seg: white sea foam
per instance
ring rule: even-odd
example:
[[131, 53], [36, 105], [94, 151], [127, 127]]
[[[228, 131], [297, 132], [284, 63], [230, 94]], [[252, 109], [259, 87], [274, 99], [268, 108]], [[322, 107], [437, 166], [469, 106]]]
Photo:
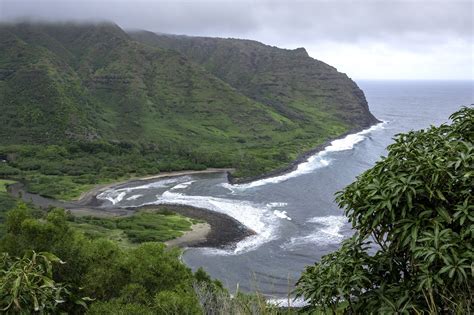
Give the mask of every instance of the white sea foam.
[[123, 197], [128, 193], [124, 192], [118, 192], [120, 193], [112, 194], [105, 194], [103, 193], [97, 196], [98, 199], [103, 199], [108, 200], [114, 205], [123, 200]]
[[137, 195], [133, 195], [125, 199], [128, 201], [135, 200], [143, 196], [142, 194], [135, 194]]
[[287, 211], [274, 210], [273, 213], [278, 217], [284, 219], [286, 219], [290, 221], [293, 220], [287, 215]]
[[[266, 207], [271, 210], [275, 208], [282, 208], [288, 205], [284, 202], [272, 202], [266, 204]], [[292, 219], [287, 215], [287, 211], [281, 210], [273, 210], [274, 215], [282, 219], [285, 219], [291, 221]]]
[[304, 162], [300, 163], [294, 171], [277, 176], [254, 181], [249, 183], [231, 185], [233, 184], [226, 183], [220, 184], [224, 187], [234, 192], [238, 191], [270, 184], [276, 184], [301, 175], [310, 173], [316, 169], [328, 166], [331, 161], [326, 155], [331, 152], [350, 150], [357, 144], [367, 138], [367, 135], [374, 131], [383, 129], [386, 122], [382, 122], [360, 132], [348, 135], [344, 138], [335, 140], [321, 151], [311, 156]]
[[270, 202], [272, 203], [267, 203], [267, 207], [274, 208], [279, 208], [287, 206], [288, 204], [284, 202]]
[[247, 201], [220, 198], [204, 196], [190, 196], [174, 192], [174, 187], [158, 196], [158, 199], [152, 204], [177, 204], [188, 205], [207, 209], [229, 215], [256, 233], [256, 234], [246, 238], [238, 243], [231, 250], [225, 249], [206, 249], [206, 254], [227, 255], [241, 254], [253, 250], [277, 237], [276, 233], [279, 223], [279, 218], [291, 220], [286, 214], [286, 211], [273, 210], [274, 207], [281, 207], [286, 205], [286, 203], [271, 203], [265, 206], [259, 206]]
[[[276, 232], [281, 219], [292, 220], [285, 211], [273, 209], [285, 207], [287, 203], [277, 202], [269, 203], [265, 205], [257, 205], [247, 201], [220, 198], [204, 196], [190, 196], [177, 192], [188, 187], [194, 182], [189, 180], [182, 182], [187, 178], [174, 178], [155, 182], [144, 185], [133, 187], [127, 187], [115, 189], [109, 189], [98, 196], [99, 199], [108, 200], [114, 205], [122, 201], [127, 194], [135, 190], [143, 190], [151, 188], [171, 187], [161, 194], [157, 195], [157, 200], [146, 204], [180, 204], [204, 208], [229, 215], [257, 234], [248, 237], [238, 243], [231, 250], [215, 249], [207, 249], [205, 253], [212, 254], [227, 255], [240, 254], [255, 249], [261, 245], [274, 239], [277, 237]], [[126, 200], [135, 200], [143, 196], [140, 194], [130, 195]]]
[[[106, 190], [98, 195], [97, 194], [97, 199], [104, 200], [108, 200], [114, 205], [122, 201], [125, 196], [131, 192], [137, 190], [143, 190], [153, 188], [165, 188], [170, 186], [175, 183], [181, 181], [188, 180], [191, 178], [188, 176], [180, 176], [182, 177], [177, 177], [165, 179], [157, 180], [156, 182], [152, 182], [147, 184], [133, 187], [118, 188], [118, 189], [113, 188]], [[127, 198], [126, 200], [135, 200]]]
[[224, 255], [240, 254], [255, 249], [261, 245], [272, 240], [277, 236], [276, 232], [279, 222], [278, 218], [266, 207], [261, 207], [246, 201], [227, 199], [205, 196], [190, 196], [175, 192], [170, 189], [162, 194], [157, 196], [159, 198], [151, 204], [180, 204], [204, 208], [231, 216], [256, 233], [256, 235], [251, 236], [236, 244], [235, 248], [231, 250], [213, 249], [206, 251], [211, 254], [226, 254]]
[[343, 216], [328, 216], [324, 217], [316, 217], [312, 218], [307, 221], [309, 223], [314, 223], [318, 225], [315, 231], [308, 235], [292, 237], [289, 241], [281, 245], [281, 248], [286, 249], [291, 249], [302, 245], [313, 244], [321, 245], [338, 244], [343, 240], [344, 236], [340, 233], [342, 228], [347, 223], [347, 218]]
[[194, 179], [193, 181], [189, 181], [182, 183], [179, 184], [172, 187], [171, 190], [182, 189], [184, 189], [188, 187], [194, 182], [195, 182]]
[[289, 299], [287, 298], [269, 298], [267, 301], [268, 304], [273, 305], [280, 307], [303, 307], [309, 304], [302, 298], [298, 298], [290, 297]]

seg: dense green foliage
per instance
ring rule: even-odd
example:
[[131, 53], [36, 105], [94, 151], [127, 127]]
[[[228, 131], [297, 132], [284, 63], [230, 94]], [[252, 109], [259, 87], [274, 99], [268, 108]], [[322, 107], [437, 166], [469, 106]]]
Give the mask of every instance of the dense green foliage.
[[142, 176], [146, 174], [156, 174], [164, 171], [179, 170], [202, 170], [211, 165], [223, 167], [225, 163], [219, 164], [216, 159], [204, 154], [200, 156], [196, 153], [185, 153], [184, 148], [177, 148], [175, 153], [165, 153], [151, 146], [141, 146], [126, 142], [116, 143], [101, 141], [92, 141], [90, 142], [77, 142], [59, 145], [18, 145], [0, 146], [0, 156], [8, 156], [8, 163], [0, 163], [0, 177], [6, 177], [26, 182], [28, 191], [59, 199], [68, 199], [77, 198], [83, 192], [100, 183], [112, 182], [132, 176]]
[[158, 213], [150, 212], [140, 212], [128, 217], [122, 217], [112, 218], [85, 216], [83, 217], [75, 217], [71, 216], [70, 219], [72, 226], [82, 231], [88, 236], [95, 238], [101, 237], [117, 241], [123, 244], [134, 244], [146, 242], [163, 242], [181, 236], [183, 232], [191, 230], [192, 224], [198, 221], [190, 219], [165, 210]]
[[13, 197], [9, 196], [7, 192], [6, 191], [6, 186], [11, 183], [13, 183], [12, 181], [0, 180], [0, 236], [3, 235], [4, 231], [4, 225], [6, 214], [6, 212], [14, 207], [16, 203], [16, 201]]
[[194, 273], [179, 260], [180, 250], [176, 248], [167, 248], [163, 243], [147, 242], [134, 247], [121, 247], [115, 242], [100, 238], [88, 238], [69, 226], [66, 213], [60, 209], [53, 209], [40, 219], [34, 217], [30, 208], [22, 203], [8, 213], [5, 236], [0, 239], [0, 306], [12, 314], [58, 314], [64, 312], [70, 314], [172, 314], [292, 314], [291, 310], [282, 312], [277, 307], [268, 305], [262, 296], [236, 292], [232, 297], [219, 281], [213, 280], [200, 268]]
[[[68, 199], [75, 197], [95, 183], [138, 174], [155, 174], [160, 171], [220, 167], [235, 167], [237, 177], [258, 175], [285, 166], [300, 154], [351, 129], [364, 127], [376, 121], [369, 112], [363, 94], [352, 81], [332, 68], [303, 54], [278, 49], [279, 64], [294, 60], [302, 60], [303, 66], [295, 67], [290, 77], [298, 81], [287, 82], [280, 77], [284, 68], [257, 74], [260, 84], [246, 79], [254, 71], [246, 66], [249, 59], [235, 60], [236, 67], [243, 70], [232, 74], [234, 80], [217, 74], [212, 68], [197, 65], [178, 52], [137, 42], [116, 25], [32, 24], [0, 25], [0, 159], [9, 161], [0, 165], [0, 176], [26, 180], [30, 191], [53, 197]], [[269, 52], [258, 48], [255, 53], [267, 61]], [[239, 52], [242, 43], [236, 41], [227, 43]], [[249, 94], [239, 82], [256, 86]], [[216, 58], [214, 68], [221, 68], [224, 57]], [[281, 86], [287, 86], [290, 90], [282, 92]], [[265, 45], [251, 42], [257, 48]], [[312, 71], [300, 75], [305, 68]]]
[[16, 182], [9, 180], [4, 180], [0, 179], [0, 193], [6, 193], [7, 191], [7, 186]]
[[22, 258], [13, 258], [4, 252], [0, 258], [0, 309], [2, 313], [11, 314], [19, 313], [30, 314], [35, 312], [42, 313], [49, 313], [54, 312], [58, 305], [64, 302], [69, 293], [63, 285], [57, 283], [53, 280], [52, 269], [53, 263], [62, 263], [57, 257], [49, 253], [33, 253], [28, 253]]
[[394, 143], [388, 147], [388, 155], [341, 192], [337, 199], [356, 231], [355, 235], [344, 242], [341, 249], [323, 257], [321, 261], [307, 268], [298, 283], [298, 294], [308, 300], [310, 309], [320, 306], [329, 309], [335, 309], [341, 301], [346, 301], [346, 313], [445, 313], [468, 314], [473, 312], [474, 262], [474, 200], [472, 190], [474, 186], [474, 108], [462, 109], [451, 116], [452, 124], [398, 135]]
[[[136, 304], [149, 308], [160, 307], [158, 294], [177, 294], [184, 299], [190, 299], [194, 308], [200, 309], [192, 287], [195, 279], [193, 273], [179, 261], [180, 250], [176, 249], [166, 249], [164, 244], [156, 243], [146, 243], [131, 249], [123, 249], [113, 242], [102, 239], [91, 240], [84, 237], [82, 233], [76, 232], [69, 227], [64, 211], [57, 209], [50, 211], [44, 219], [39, 220], [32, 217], [30, 208], [20, 204], [17, 208], [9, 212], [7, 223], [7, 233], [0, 242], [0, 251], [5, 252], [14, 257], [20, 257], [33, 250], [38, 251], [48, 251], [61, 258], [66, 263], [56, 265], [53, 271], [52, 280], [68, 286], [71, 297], [90, 297], [99, 305], [104, 303], [119, 304], [124, 308], [131, 307]], [[74, 302], [72, 298], [57, 306], [57, 311], [62, 310], [74, 313], [85, 311]], [[221, 287], [219, 283], [209, 281], [210, 285]]]

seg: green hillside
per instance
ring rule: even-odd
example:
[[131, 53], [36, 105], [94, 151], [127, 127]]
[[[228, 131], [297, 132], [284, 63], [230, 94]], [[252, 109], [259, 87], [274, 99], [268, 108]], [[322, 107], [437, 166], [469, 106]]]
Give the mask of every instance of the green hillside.
[[[172, 49], [180, 52], [238, 90], [246, 96], [269, 106], [282, 115], [298, 124], [301, 128], [311, 130], [315, 124], [323, 125], [326, 118], [342, 121], [354, 127], [368, 126], [377, 121], [370, 113], [363, 93], [353, 81], [344, 74], [339, 72], [334, 68], [322, 62], [309, 57], [305, 49], [301, 48], [290, 50], [265, 45], [259, 42], [249, 40], [197, 37], [157, 34], [145, 31], [130, 33], [133, 38], [144, 43], [157, 47]], [[322, 125], [317, 127], [324, 129]]]
[[7, 73], [2, 80], [2, 110], [6, 110], [9, 115], [2, 115], [4, 124], [1, 129], [3, 142], [17, 143], [60, 142], [66, 139], [93, 139], [128, 140], [148, 142], [172, 142], [199, 134], [199, 139], [213, 141], [223, 136], [220, 131], [224, 131], [226, 135], [241, 134], [252, 137], [265, 132], [267, 125], [278, 125], [277, 116], [267, 108], [245, 97], [201, 68], [192, 64], [179, 54], [168, 50], [147, 47], [131, 40], [122, 30], [113, 25], [81, 26], [68, 25], [54, 26], [48, 25], [42, 26], [25, 24], [2, 28], [2, 72]]
[[183, 169], [200, 169], [208, 167], [235, 167], [237, 176], [255, 176], [285, 166], [303, 152], [350, 130], [365, 127], [377, 121], [369, 112], [363, 94], [351, 80], [331, 67], [308, 57], [304, 50], [282, 50], [251, 41], [207, 39], [158, 36], [152, 33], [128, 34], [114, 24], [23, 24], [0, 24], [0, 157], [9, 161], [0, 165], [0, 176], [27, 180], [30, 190], [54, 197], [70, 198], [95, 183], [129, 176]]

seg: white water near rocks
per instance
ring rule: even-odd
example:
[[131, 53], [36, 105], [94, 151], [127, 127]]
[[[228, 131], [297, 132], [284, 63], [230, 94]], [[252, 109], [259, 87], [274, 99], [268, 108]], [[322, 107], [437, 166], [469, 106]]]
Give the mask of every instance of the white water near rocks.
[[234, 289], [238, 282], [241, 289], [248, 290], [257, 289], [263, 293], [280, 297], [285, 297], [305, 265], [311, 264], [325, 254], [337, 249], [341, 241], [353, 233], [342, 211], [334, 202], [334, 193], [353, 181], [355, 177], [370, 167], [386, 152], [385, 147], [392, 142], [392, 137], [398, 133], [448, 121], [448, 116], [462, 105], [474, 103], [473, 82], [374, 82], [364, 81], [358, 83], [365, 92], [372, 112], [376, 117], [384, 122], [361, 132], [334, 141], [322, 151], [312, 156], [305, 162], [299, 164], [296, 170], [282, 175], [239, 185], [228, 185], [225, 174], [205, 174], [162, 179], [150, 184], [126, 187], [106, 191], [97, 197], [106, 201], [106, 206], [136, 207], [147, 204], [181, 204], [204, 208], [229, 215], [257, 233], [238, 243], [223, 249], [195, 248], [186, 251], [182, 259], [193, 268], [202, 266], [213, 276], [222, 280], [229, 288]]
[[[175, 178], [166, 179], [140, 186], [115, 189], [110, 189], [100, 194], [97, 199], [107, 200], [116, 206], [128, 194], [137, 190], [149, 190], [153, 188], [171, 188], [159, 193], [154, 201], [139, 204], [139, 206], [154, 204], [178, 204], [199, 207], [226, 214], [232, 217], [256, 233], [256, 235], [248, 237], [228, 249], [222, 250], [211, 249], [208, 253], [227, 255], [240, 254], [247, 251], [255, 250], [260, 246], [273, 240], [277, 237], [276, 231], [280, 223], [278, 219], [292, 220], [287, 211], [282, 209], [288, 204], [283, 202], [270, 202], [264, 206], [245, 201], [207, 196], [198, 196], [181, 193], [175, 190], [184, 191], [197, 180], [189, 180], [189, 175]], [[341, 139], [335, 140], [323, 150], [309, 157], [307, 161], [299, 164], [296, 170], [279, 176], [259, 180], [248, 184], [234, 185], [222, 182], [221, 186], [231, 191], [234, 195], [239, 191], [251, 190], [256, 187], [271, 184], [276, 184], [302, 175], [323, 167], [330, 165], [330, 160], [327, 156], [331, 152], [350, 150], [358, 143], [362, 141], [373, 132], [383, 129], [384, 123], [380, 123], [357, 133], [348, 135]], [[295, 237], [290, 240], [291, 244], [297, 245], [310, 242], [320, 238], [320, 231], [306, 236]], [[341, 236], [335, 242], [341, 241], [343, 236], [338, 233], [344, 224], [332, 224], [333, 216], [328, 216], [324, 222], [329, 222], [331, 233]], [[127, 201], [137, 200], [141, 194], [127, 197]], [[335, 238], [330, 233], [325, 236]]]

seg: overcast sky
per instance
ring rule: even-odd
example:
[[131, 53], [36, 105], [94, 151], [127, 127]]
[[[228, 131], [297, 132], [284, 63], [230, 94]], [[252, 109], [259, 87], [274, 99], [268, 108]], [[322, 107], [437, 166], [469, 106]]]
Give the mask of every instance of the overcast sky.
[[334, 66], [354, 79], [474, 79], [474, 49], [473, 0], [304, 0], [270, 1], [230, 0], [167, 0], [0, 0], [0, 21], [11, 21], [26, 19], [62, 21], [68, 20], [81, 21], [112, 21], [126, 29], [144, 29], [157, 32], [180, 34], [254, 39], [268, 44], [286, 48], [305, 47], [310, 55]]

